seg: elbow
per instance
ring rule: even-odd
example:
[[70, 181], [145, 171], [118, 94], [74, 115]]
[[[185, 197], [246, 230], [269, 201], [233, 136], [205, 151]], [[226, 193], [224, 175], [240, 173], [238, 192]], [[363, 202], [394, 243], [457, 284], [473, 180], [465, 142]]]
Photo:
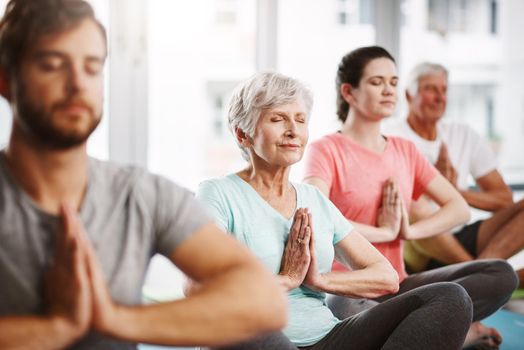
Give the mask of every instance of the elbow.
[[465, 199], [461, 198], [460, 203], [457, 207], [455, 212], [457, 217], [457, 225], [463, 224], [469, 222], [471, 215], [469, 207]]
[[266, 329], [270, 332], [279, 331], [286, 327], [288, 320], [287, 301], [284, 294], [279, 287], [279, 296], [274, 299], [271, 304], [272, 308], [273, 308], [270, 315], [268, 315], [268, 321], [265, 326], [267, 327]]
[[368, 297], [375, 298], [385, 295], [392, 294], [396, 294], [399, 290], [399, 276], [397, 272], [391, 265], [388, 261], [383, 267], [382, 271], [383, 272], [379, 274], [380, 278], [379, 289], [378, 287], [377, 293]]
[[252, 307], [245, 310], [245, 316], [250, 319], [252, 325], [256, 333], [264, 332], [272, 332], [281, 330], [287, 325], [288, 317], [287, 296], [275, 278], [265, 271], [263, 273], [268, 278], [263, 278], [261, 274], [257, 274], [257, 279], [256, 286], [252, 291], [250, 303]]
[[385, 279], [385, 290], [384, 294], [396, 294], [399, 290], [399, 282], [400, 284], [399, 276], [396, 270], [394, 269], [390, 265], [389, 271], [386, 278]]

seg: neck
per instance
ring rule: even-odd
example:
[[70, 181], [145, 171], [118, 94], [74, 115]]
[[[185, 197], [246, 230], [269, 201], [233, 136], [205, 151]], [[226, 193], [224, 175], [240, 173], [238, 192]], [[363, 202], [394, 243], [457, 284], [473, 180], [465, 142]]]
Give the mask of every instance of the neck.
[[57, 150], [37, 146], [19, 127], [15, 121], [6, 152], [7, 165], [13, 176], [26, 193], [39, 205], [42, 210], [55, 215], [59, 214], [61, 204], [67, 203], [75, 208], [79, 209], [87, 186], [88, 176], [88, 160], [85, 143], [74, 148], [66, 150]]
[[347, 118], [342, 127], [341, 133], [360, 145], [377, 152], [383, 151], [385, 144], [385, 140], [380, 131], [380, 119], [376, 120], [356, 115], [356, 112], [350, 111]]
[[413, 131], [422, 138], [430, 141], [434, 141], [437, 137], [437, 133], [436, 122], [432, 121], [424, 121], [424, 118], [418, 117], [411, 111], [407, 118], [407, 122]]
[[260, 164], [263, 162], [252, 161], [250, 166], [244, 170], [238, 173], [241, 178], [253, 186], [257, 192], [264, 194], [270, 194], [273, 196], [280, 197], [286, 195], [290, 188], [289, 175], [290, 167], [281, 167], [277, 166], [273, 167]]

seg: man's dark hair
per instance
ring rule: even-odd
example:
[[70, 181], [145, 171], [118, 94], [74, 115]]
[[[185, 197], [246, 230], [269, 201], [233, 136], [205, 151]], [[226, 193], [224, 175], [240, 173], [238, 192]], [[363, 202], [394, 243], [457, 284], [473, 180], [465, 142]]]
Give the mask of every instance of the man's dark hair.
[[53, 34], [67, 30], [73, 27], [83, 20], [88, 18], [93, 20], [99, 26], [105, 41], [106, 39], [106, 33], [104, 27], [96, 20], [94, 12], [90, 4], [83, 0], [10, 0], [6, 7], [5, 13], [0, 22], [0, 66], [9, 77], [17, 73], [22, 57], [32, 45], [43, 35]]
[[361, 47], [350, 52], [343, 57], [338, 67], [336, 79], [337, 99], [337, 111], [338, 119], [345, 123], [349, 110], [349, 104], [344, 99], [341, 93], [340, 88], [342, 84], [346, 83], [350, 84], [353, 88], [357, 88], [362, 77], [366, 66], [372, 60], [379, 58], [385, 58], [389, 59], [395, 63], [395, 60], [389, 52], [383, 48], [378, 46], [370, 46], [368, 47]]

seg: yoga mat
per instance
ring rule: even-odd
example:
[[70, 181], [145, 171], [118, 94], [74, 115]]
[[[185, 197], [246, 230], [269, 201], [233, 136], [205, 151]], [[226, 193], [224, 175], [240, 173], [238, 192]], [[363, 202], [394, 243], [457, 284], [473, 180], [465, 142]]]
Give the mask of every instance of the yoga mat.
[[481, 321], [487, 326], [496, 328], [502, 335], [503, 339], [500, 350], [524, 350], [524, 316], [516, 313], [504, 310], [500, 310], [491, 316]]
[[518, 289], [514, 291], [511, 297], [511, 299], [524, 299], [524, 289]]

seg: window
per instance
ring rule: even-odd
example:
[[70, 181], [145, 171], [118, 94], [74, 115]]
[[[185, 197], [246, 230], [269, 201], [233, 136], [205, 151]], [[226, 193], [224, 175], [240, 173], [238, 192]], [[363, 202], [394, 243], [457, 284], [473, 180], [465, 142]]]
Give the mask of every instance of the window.
[[[196, 189], [199, 182], [207, 178], [225, 174], [229, 171], [238, 170], [243, 163], [237, 145], [227, 129], [226, 111], [232, 89], [241, 81], [255, 73], [256, 20], [255, 15], [256, 0], [245, 1], [221, 0], [201, 0], [186, 2], [166, 0], [152, 0], [147, 2], [148, 21], [149, 129], [148, 168], [154, 172], [162, 174], [192, 189]], [[225, 17], [233, 20], [224, 22]]]
[[450, 32], [479, 33], [487, 33], [496, 34], [497, 0], [429, 0], [427, 6], [428, 16], [427, 29], [438, 32], [444, 35]]
[[370, 24], [374, 24], [374, 0], [336, 0], [338, 9], [337, 14], [338, 23], [341, 25]]

